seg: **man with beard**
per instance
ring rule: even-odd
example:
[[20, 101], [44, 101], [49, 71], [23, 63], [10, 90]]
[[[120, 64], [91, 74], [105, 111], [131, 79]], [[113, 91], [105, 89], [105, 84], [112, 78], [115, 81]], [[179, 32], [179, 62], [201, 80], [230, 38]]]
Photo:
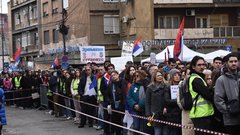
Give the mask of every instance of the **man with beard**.
[[240, 124], [240, 115], [239, 94], [239, 87], [240, 81], [239, 83], [240, 73], [238, 67], [238, 58], [236, 54], [230, 53], [225, 57], [226, 63], [226, 67], [223, 68], [223, 71], [221, 76], [217, 79], [215, 87], [214, 100], [216, 106], [219, 111], [223, 114], [223, 118], [225, 129], [225, 131], [229, 134], [235, 135], [239, 134]]
[[[194, 127], [198, 128], [211, 130], [212, 126], [212, 117], [214, 113], [214, 109], [212, 104], [213, 102], [213, 91], [209, 88], [208, 88], [206, 83], [204, 79], [205, 78], [205, 74], [204, 76], [203, 72], [206, 67], [206, 65], [203, 57], [195, 56], [192, 60], [190, 64], [190, 75], [191, 73], [189, 80], [189, 90], [191, 94], [191, 96], [193, 100], [193, 105], [190, 111], [189, 116], [193, 122], [194, 126]], [[195, 134], [198, 135], [204, 135], [208, 133], [206, 133], [195, 131]]]

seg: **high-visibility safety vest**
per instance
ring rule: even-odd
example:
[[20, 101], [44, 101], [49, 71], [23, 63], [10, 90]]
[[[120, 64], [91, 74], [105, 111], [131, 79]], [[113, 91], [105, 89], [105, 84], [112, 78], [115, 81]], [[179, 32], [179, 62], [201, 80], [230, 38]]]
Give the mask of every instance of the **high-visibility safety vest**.
[[15, 87], [18, 88], [20, 87], [20, 82], [22, 77], [20, 76], [19, 78], [15, 77], [14, 81], [15, 83]]
[[64, 94], [66, 94], [65, 82], [62, 81], [62, 78], [60, 81], [60, 88], [62, 88]]
[[48, 89], [47, 94], [47, 96], [53, 96], [52, 90], [51, 92], [49, 85], [48, 87], [47, 85], [47, 91]]
[[75, 95], [77, 95], [78, 91], [78, 87], [80, 80], [81, 79], [75, 79], [72, 81], [73, 85], [73, 90]]
[[97, 93], [98, 91], [97, 98], [98, 103], [99, 102], [103, 102], [104, 101], [103, 96], [100, 89], [101, 82], [102, 78], [100, 78], [102, 77], [98, 78], [97, 82], [98, 81], [97, 85], [98, 83], [97, 88]]
[[189, 83], [189, 90], [191, 94], [193, 101], [194, 99], [193, 104], [193, 106], [190, 111], [190, 115], [189, 113], [190, 118], [198, 118], [210, 116], [214, 114], [214, 110], [213, 106], [211, 102], [205, 99], [204, 99], [200, 94], [196, 100], [194, 100], [198, 94], [199, 93], [196, 93], [193, 89], [192, 83], [195, 78], [199, 78], [203, 81], [205, 86], [207, 86], [206, 82], [198, 75], [197, 74], [193, 74], [190, 76]]

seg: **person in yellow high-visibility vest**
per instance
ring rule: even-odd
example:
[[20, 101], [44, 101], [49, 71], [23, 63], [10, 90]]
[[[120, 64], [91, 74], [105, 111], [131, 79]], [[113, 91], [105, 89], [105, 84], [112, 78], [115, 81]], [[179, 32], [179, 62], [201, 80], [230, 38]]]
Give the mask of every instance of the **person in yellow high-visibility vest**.
[[[20, 98], [22, 96], [22, 92], [17, 91], [23, 88], [21, 86], [21, 81], [22, 77], [20, 73], [18, 72], [17, 73], [16, 71], [15, 76], [12, 80], [13, 88], [13, 90], [17, 92], [14, 92], [14, 98]], [[15, 101], [16, 107], [22, 106], [22, 104], [21, 100], [17, 100]]]
[[[76, 70], [75, 75], [75, 76], [72, 81], [71, 84], [71, 94], [73, 98], [73, 101], [75, 110], [79, 111], [79, 113], [81, 108], [80, 105], [80, 101], [79, 103], [80, 99], [80, 95], [78, 93], [78, 88], [80, 81], [81, 74], [80, 70]], [[76, 112], [75, 114], [76, 116], [74, 119], [74, 123], [80, 124], [80, 114]]]
[[[212, 117], [214, 113], [213, 102], [213, 92], [210, 87], [209, 89], [204, 79], [205, 78], [205, 74], [204, 76], [203, 72], [206, 67], [205, 61], [204, 58], [203, 58], [199, 56], [195, 56], [192, 60], [190, 64], [190, 75], [191, 73], [189, 80], [189, 90], [191, 94], [193, 101], [193, 105], [190, 111], [189, 116], [193, 122], [195, 128], [198, 128], [211, 130], [213, 125], [212, 124]], [[195, 134], [198, 135], [204, 135], [208, 133], [206, 133], [195, 131]]]

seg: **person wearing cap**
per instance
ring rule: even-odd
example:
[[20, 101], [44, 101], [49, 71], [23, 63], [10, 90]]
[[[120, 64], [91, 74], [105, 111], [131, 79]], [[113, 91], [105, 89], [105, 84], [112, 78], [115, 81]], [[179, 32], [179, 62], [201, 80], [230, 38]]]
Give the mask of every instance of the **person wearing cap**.
[[[175, 69], [171, 69], [169, 72], [170, 78], [169, 83], [166, 89], [165, 88], [164, 97], [164, 106], [163, 115], [165, 116], [165, 120], [169, 122], [180, 124], [181, 124], [181, 111], [177, 104], [177, 97], [175, 92], [174, 94], [174, 89], [179, 87], [178, 86], [178, 85], [181, 80], [181, 74], [179, 70]], [[181, 132], [180, 128], [172, 126], [167, 125], [165, 132], [166, 135], [177, 135], [181, 134]]]

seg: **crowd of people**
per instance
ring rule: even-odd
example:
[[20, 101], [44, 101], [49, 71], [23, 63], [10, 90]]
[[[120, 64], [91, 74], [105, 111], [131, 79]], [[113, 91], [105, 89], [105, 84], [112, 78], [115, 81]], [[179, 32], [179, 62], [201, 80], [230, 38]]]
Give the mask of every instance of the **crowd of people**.
[[[71, 68], [67, 70], [62, 69], [58, 69], [51, 71], [37, 71], [15, 72], [11, 73], [3, 72], [1, 82], [5, 92], [6, 99], [26, 97], [34, 93], [40, 93], [40, 85], [44, 85], [47, 89], [48, 105], [49, 113], [57, 117], [65, 117], [78, 125], [78, 128], [84, 128], [87, 123], [89, 127], [93, 127], [99, 130], [103, 130], [103, 135], [117, 135], [138, 134], [124, 129], [86, 116], [59, 106], [53, 102], [58, 103], [75, 110], [116, 124], [149, 134], [162, 135], [204, 135], [208, 133], [197, 131], [187, 128], [182, 128], [154, 121], [153, 119], [165, 121], [183, 125], [225, 133], [237, 135], [240, 128], [240, 105], [239, 94], [240, 80], [239, 59], [233, 52], [223, 58], [219, 57], [214, 58], [213, 63], [207, 63], [202, 57], [196, 56], [188, 63], [179, 61], [171, 58], [166, 62], [156, 65], [146, 61], [137, 67], [131, 60], [127, 62], [123, 71], [119, 72], [115, 70], [115, 66], [106, 60], [104, 64], [88, 63], [81, 68]], [[174, 93], [174, 88], [187, 78], [189, 79], [188, 84], [190, 93], [193, 100], [193, 107], [189, 110], [184, 110], [181, 105], [179, 98], [179, 92]], [[5, 102], [8, 105], [16, 104], [16, 107], [27, 108], [36, 107], [40, 106], [39, 99], [34, 99], [28, 98]], [[139, 117], [133, 117], [132, 122], [125, 122], [129, 119], [124, 119], [128, 113], [148, 118], [149, 119], [143, 119]]]

